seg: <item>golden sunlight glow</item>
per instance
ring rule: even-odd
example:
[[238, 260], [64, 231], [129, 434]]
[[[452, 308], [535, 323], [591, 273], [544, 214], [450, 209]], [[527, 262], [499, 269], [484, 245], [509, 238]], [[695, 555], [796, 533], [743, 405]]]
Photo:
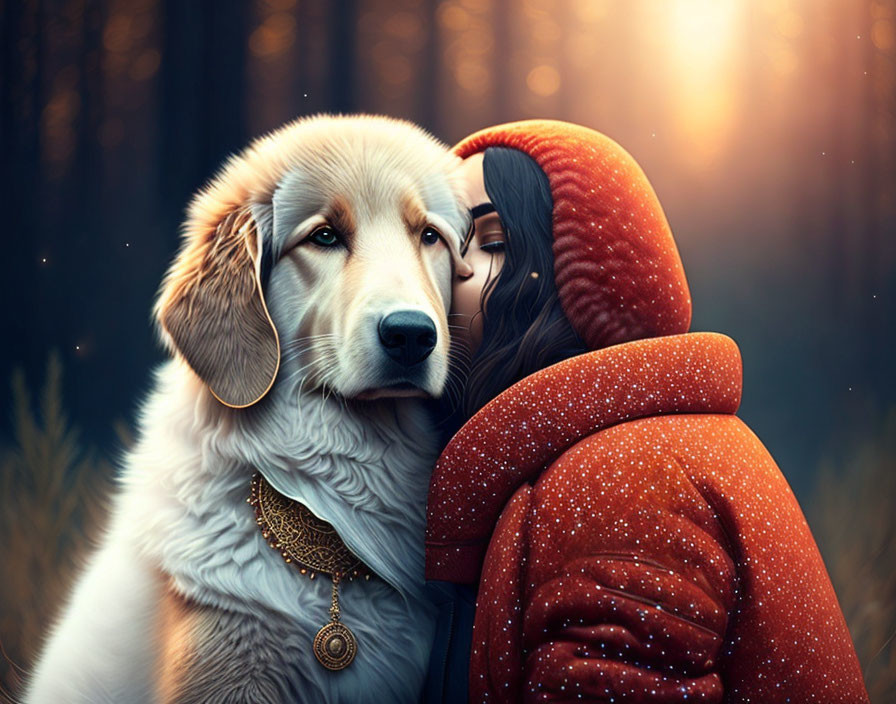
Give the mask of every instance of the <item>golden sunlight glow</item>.
[[727, 141], [733, 122], [736, 90], [732, 80], [738, 24], [743, 21], [743, 3], [738, 0], [673, 0], [664, 5], [667, 16], [664, 28], [669, 56], [669, 78], [672, 82], [678, 131], [686, 143], [689, 159], [695, 167], [707, 167]]
[[738, 0], [674, 0], [666, 5], [669, 15], [668, 32], [676, 51], [678, 62], [684, 67], [699, 71], [718, 62], [730, 46], [740, 8]]

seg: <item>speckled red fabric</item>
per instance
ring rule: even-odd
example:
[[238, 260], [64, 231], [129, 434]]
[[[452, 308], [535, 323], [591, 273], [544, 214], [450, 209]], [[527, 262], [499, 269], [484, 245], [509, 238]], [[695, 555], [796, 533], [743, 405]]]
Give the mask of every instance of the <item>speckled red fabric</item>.
[[735, 344], [728, 337], [710, 332], [640, 340], [603, 349], [551, 366], [519, 382], [483, 407], [446, 446], [433, 472], [428, 499], [427, 548], [427, 578], [472, 583], [478, 579], [482, 560], [496, 520], [512, 493], [524, 482], [533, 480], [559, 453], [586, 435], [624, 420], [662, 413], [734, 413], [741, 400], [741, 360]]
[[480, 579], [470, 667], [470, 702], [789, 702], [868, 702], [851, 640], [815, 543], [788, 484], [761, 443], [734, 414], [740, 400], [741, 366], [735, 343], [720, 334], [691, 334], [631, 342], [577, 357], [532, 375], [498, 397], [465, 425], [445, 450], [432, 480], [428, 510], [427, 577], [459, 582]]
[[632, 157], [609, 137], [583, 126], [553, 120], [529, 120], [492, 127], [471, 135], [453, 148], [463, 158], [494, 146], [514, 147], [530, 155], [548, 176], [554, 204], [553, 218], [555, 278], [561, 302], [568, 319], [592, 350], [629, 340], [688, 332], [691, 314], [690, 294], [678, 252], [662, 208], [644, 173]]

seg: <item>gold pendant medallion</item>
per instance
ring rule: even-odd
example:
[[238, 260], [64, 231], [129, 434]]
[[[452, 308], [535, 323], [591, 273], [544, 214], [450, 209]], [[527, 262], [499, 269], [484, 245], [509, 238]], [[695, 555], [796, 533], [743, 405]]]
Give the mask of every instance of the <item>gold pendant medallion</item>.
[[314, 638], [313, 651], [319, 662], [329, 670], [341, 670], [348, 666], [354, 658], [357, 650], [357, 642], [351, 630], [339, 621], [340, 617], [338, 598], [338, 587], [341, 575], [333, 574], [333, 584], [332, 601], [330, 611], [331, 621], [320, 629]]
[[314, 653], [320, 663], [326, 668], [334, 671], [343, 669], [351, 663], [355, 656], [357, 648], [356, 641], [350, 629], [338, 622], [331, 622], [321, 628], [314, 639]]
[[312, 580], [318, 572], [331, 575], [333, 586], [329, 622], [320, 629], [313, 640], [313, 652], [320, 664], [330, 670], [342, 670], [352, 662], [357, 652], [357, 641], [351, 630], [340, 621], [338, 586], [343, 578], [351, 579], [362, 576], [369, 580], [370, 571], [345, 545], [332, 525], [315, 516], [307, 507], [277, 492], [260, 474], [253, 475], [249, 502], [255, 509], [256, 521], [269, 545], [280, 552], [285, 562], [294, 564]]

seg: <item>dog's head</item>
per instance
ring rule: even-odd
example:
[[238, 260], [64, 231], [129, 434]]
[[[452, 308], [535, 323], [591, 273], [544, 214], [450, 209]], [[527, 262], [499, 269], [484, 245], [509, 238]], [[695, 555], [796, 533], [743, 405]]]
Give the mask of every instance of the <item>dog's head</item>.
[[304, 390], [321, 387], [351, 398], [441, 394], [447, 377], [449, 340], [446, 314], [450, 304], [452, 261], [463, 267], [457, 254], [467, 215], [458, 203], [458, 185], [451, 180], [456, 158], [441, 144], [412, 124], [384, 118], [366, 117], [318, 117], [297, 121], [259, 140], [231, 160], [191, 204], [184, 228], [183, 246], [165, 278], [155, 310], [165, 343], [178, 352], [221, 402], [237, 408], [254, 404], [266, 394], [279, 374], [301, 378]]

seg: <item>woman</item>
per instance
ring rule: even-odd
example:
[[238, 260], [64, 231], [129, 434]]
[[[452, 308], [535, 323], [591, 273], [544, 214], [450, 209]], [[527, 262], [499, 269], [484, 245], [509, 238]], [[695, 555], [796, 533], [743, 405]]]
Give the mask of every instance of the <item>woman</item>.
[[474, 272], [456, 282], [455, 305], [473, 357], [462, 403], [471, 417], [447, 445], [433, 474], [428, 503], [427, 576], [442, 611], [426, 694], [428, 701], [465, 701], [469, 701], [867, 702], [853, 646], [816, 546], [788, 485], [764, 447], [735, 415], [741, 392], [741, 363], [735, 343], [719, 334], [689, 334], [690, 301], [683, 269], [660, 205], [639, 167], [614, 142], [586, 128], [547, 120], [502, 125], [473, 135], [455, 148], [464, 161], [475, 225], [464, 257]]

